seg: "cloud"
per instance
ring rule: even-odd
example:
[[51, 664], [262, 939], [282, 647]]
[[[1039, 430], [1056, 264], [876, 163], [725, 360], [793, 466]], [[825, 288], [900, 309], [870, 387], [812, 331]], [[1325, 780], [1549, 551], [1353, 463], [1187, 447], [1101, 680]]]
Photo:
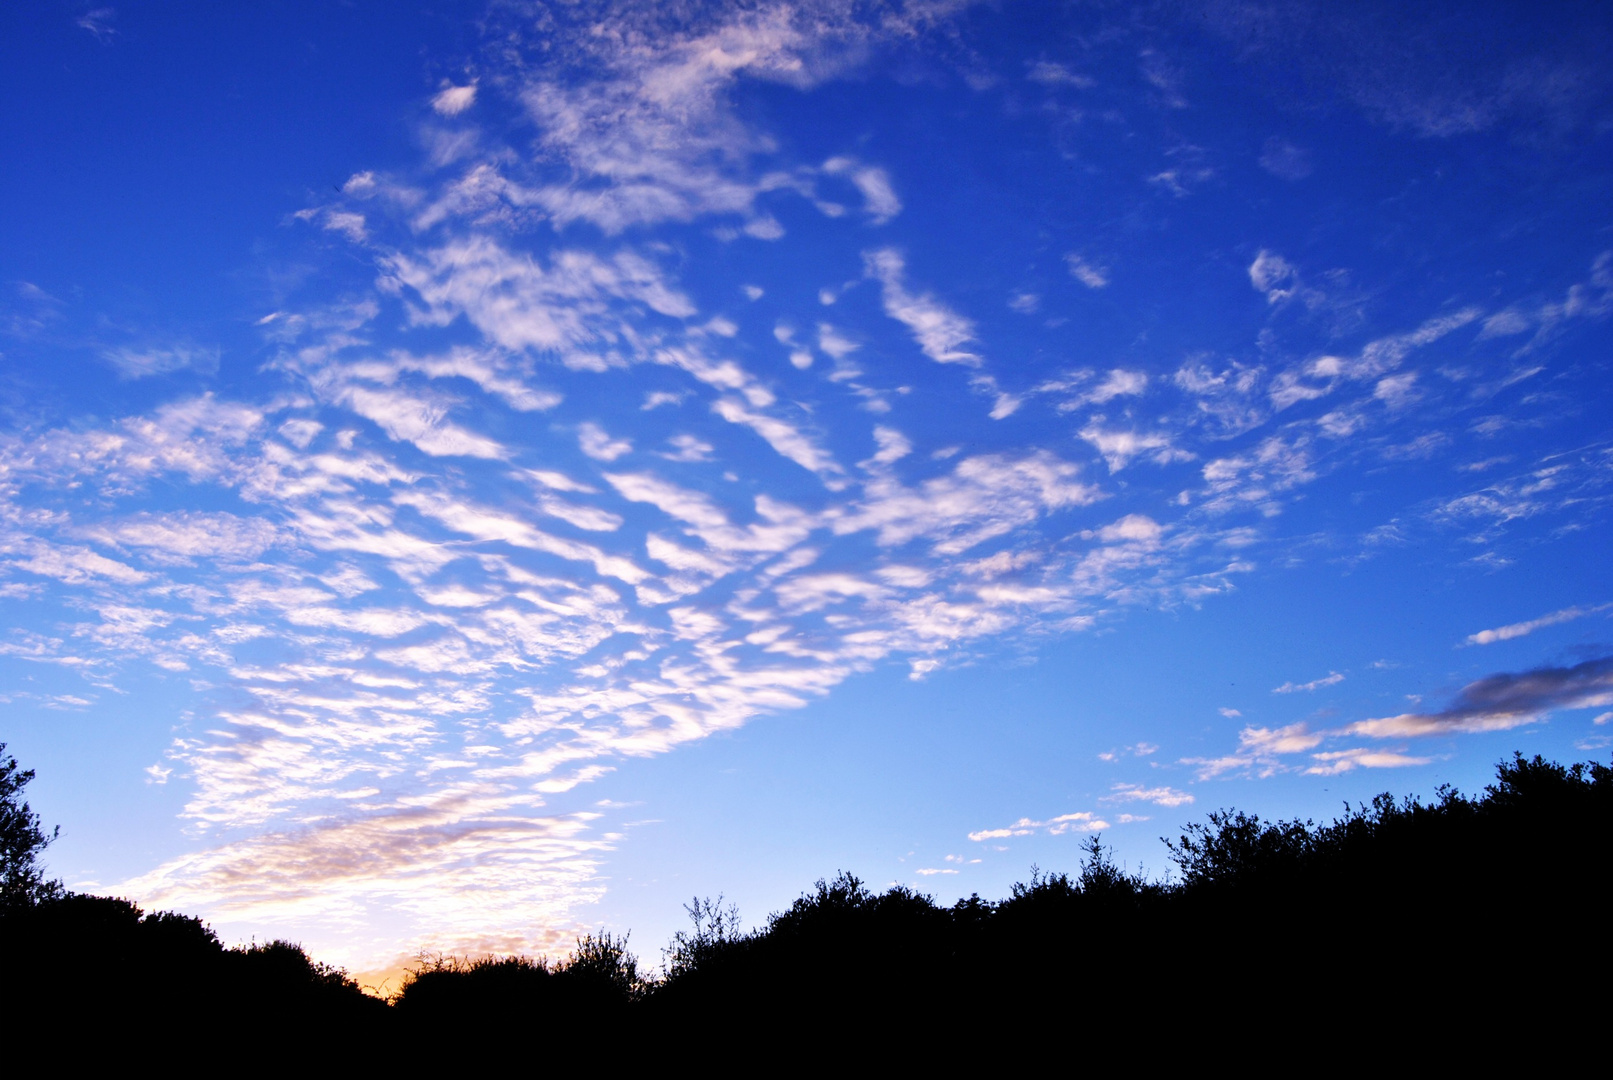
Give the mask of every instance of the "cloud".
[[884, 169], [860, 164], [856, 159], [842, 156], [832, 158], [825, 162], [823, 168], [829, 175], [843, 175], [848, 177], [863, 196], [865, 210], [875, 224], [884, 224], [901, 212], [902, 204], [892, 186], [888, 175]]
[[1262, 249], [1248, 268], [1248, 277], [1253, 288], [1266, 296], [1268, 303], [1275, 304], [1293, 297], [1298, 281], [1298, 274], [1294, 267], [1283, 257], [1268, 250]]
[[1275, 136], [1266, 140], [1259, 162], [1263, 169], [1274, 176], [1287, 181], [1297, 181], [1308, 177], [1313, 170], [1309, 152]]
[[633, 450], [631, 440], [621, 439], [612, 439], [601, 427], [591, 422], [584, 422], [578, 426], [578, 444], [583, 453], [596, 460], [610, 463]]
[[1095, 373], [1090, 370], [1080, 370], [1066, 373], [1037, 385], [1031, 393], [1058, 395], [1061, 399], [1055, 406], [1060, 413], [1068, 413], [1093, 404], [1103, 404], [1121, 397], [1145, 395], [1150, 379], [1146, 372], [1116, 368], [1108, 371], [1101, 380], [1094, 384]]
[[1563, 609], [1526, 621], [1477, 632], [1468, 636], [1466, 643], [1472, 645], [1486, 645], [1501, 641], [1506, 641], [1526, 636], [1539, 629], [1575, 620], [1613, 608], [1613, 604], [1603, 604], [1587, 608], [1573, 607]]
[[1111, 794], [1099, 800], [1105, 802], [1123, 802], [1142, 801], [1170, 808], [1191, 804], [1196, 800], [1192, 794], [1176, 790], [1168, 786], [1148, 787], [1137, 784], [1116, 783], [1112, 787]]
[[671, 436], [668, 441], [674, 449], [669, 452], [662, 452], [658, 455], [670, 460], [684, 462], [703, 462], [712, 460], [713, 446], [695, 436], [687, 434]]
[[553, 353], [569, 366], [585, 370], [603, 370], [613, 362], [611, 343], [620, 316], [612, 307], [617, 302], [672, 319], [695, 315], [694, 305], [670, 284], [656, 264], [636, 253], [623, 250], [608, 258], [586, 252], [561, 250], [550, 255], [547, 267], [531, 257], [511, 252], [489, 236], [471, 236], [414, 254], [396, 253], [383, 259], [383, 287], [410, 290], [423, 304], [415, 316], [417, 323], [444, 325], [463, 315], [496, 345], [511, 350], [533, 349]]
[[53, 578], [69, 585], [86, 585], [107, 581], [130, 585], [142, 583], [149, 578], [149, 574], [80, 546], [52, 544], [44, 541], [34, 540], [8, 543], [0, 547], [0, 558], [6, 558], [9, 565], [45, 577]]
[[255, 558], [282, 540], [281, 531], [266, 520], [221, 513], [183, 511], [170, 513], [142, 513], [95, 526], [86, 531], [89, 537], [111, 546], [139, 550], [150, 561], [165, 564], [188, 564], [197, 558], [243, 560]]
[[[1381, 377], [1399, 367], [1408, 355], [1477, 320], [1482, 313], [1476, 306], [1429, 318], [1415, 330], [1379, 338], [1368, 343], [1357, 356], [1349, 357], [1330, 355], [1322, 356], [1279, 374], [1272, 384], [1269, 397], [1279, 411], [1297, 403], [1326, 396], [1344, 381], [1379, 380], [1378, 396], [1395, 407], [1408, 401], [1415, 374], [1386, 380]], [[1282, 290], [1274, 289], [1267, 298]]]
[[141, 349], [125, 347], [105, 350], [101, 355], [126, 379], [137, 379], [184, 370], [193, 370], [210, 375], [218, 370], [220, 350], [187, 345]]
[[432, 108], [439, 114], [445, 116], [456, 116], [471, 108], [475, 101], [477, 90], [475, 82], [464, 86], [447, 86], [431, 99]]
[[1090, 263], [1078, 254], [1071, 253], [1064, 256], [1070, 274], [1087, 287], [1093, 289], [1104, 289], [1109, 283], [1109, 272], [1106, 268]]
[[1236, 752], [1219, 758], [1184, 758], [1181, 763], [1196, 766], [1198, 780], [1216, 779], [1229, 773], [1251, 774], [1261, 778], [1267, 778], [1285, 770], [1279, 756], [1309, 752], [1322, 743], [1327, 734], [1311, 731], [1306, 723], [1301, 722], [1277, 728], [1247, 726], [1239, 732], [1239, 745]]
[[1335, 685], [1344, 681], [1346, 676], [1336, 672], [1332, 672], [1328, 675], [1305, 683], [1286, 682], [1270, 691], [1275, 694], [1288, 694], [1296, 692], [1313, 692], [1318, 689]]
[[1047, 61], [1038, 61], [1028, 65], [1027, 79], [1050, 87], [1057, 86], [1068, 86], [1081, 89], [1091, 88], [1097, 84], [1092, 78], [1072, 72], [1064, 65]]
[[1277, 434], [1261, 440], [1250, 452], [1210, 461], [1202, 469], [1208, 496], [1204, 507], [1214, 512], [1224, 512], [1239, 506], [1271, 507], [1274, 496], [1316, 479], [1310, 442], [1303, 436], [1293, 437], [1291, 442]]
[[1432, 758], [1411, 756], [1396, 752], [1372, 750], [1364, 748], [1353, 748], [1345, 750], [1317, 753], [1310, 756], [1319, 763], [1307, 768], [1306, 773], [1314, 775], [1339, 775], [1359, 767], [1370, 768], [1397, 768], [1426, 765], [1432, 762]]
[[725, 397], [713, 402], [712, 411], [729, 422], [749, 427], [765, 440], [781, 456], [820, 476], [832, 489], [841, 483], [842, 468], [826, 451], [793, 424], [750, 408], [740, 399]]
[[359, 379], [388, 386], [394, 385], [406, 374], [418, 373], [433, 379], [465, 379], [485, 392], [501, 399], [506, 406], [521, 412], [545, 411], [554, 408], [562, 399], [560, 394], [532, 385], [534, 375], [525, 359], [495, 350], [458, 346], [439, 354], [420, 356], [401, 350], [392, 351], [384, 360], [368, 359], [313, 373], [316, 382], [333, 386]]
[[447, 420], [450, 401], [438, 395], [429, 396], [397, 390], [350, 385], [339, 390], [335, 397], [357, 414], [376, 423], [391, 439], [409, 442], [431, 457], [462, 456], [490, 459], [503, 459], [509, 453], [500, 443]]
[[112, 26], [116, 13], [113, 7], [100, 7], [86, 12], [75, 19], [75, 24], [95, 36], [97, 40], [104, 44], [109, 44], [119, 32]]
[[1514, 674], [1496, 674], [1466, 685], [1447, 708], [1433, 713], [1411, 713], [1356, 722], [1345, 729], [1347, 733], [1379, 738], [1395, 738], [1504, 730], [1535, 722], [1555, 709], [1596, 707], [1613, 703], [1613, 656], [1584, 661], [1570, 668], [1547, 667]]
[[1119, 472], [1135, 458], [1142, 457], [1162, 465], [1191, 458], [1191, 454], [1173, 447], [1170, 436], [1162, 432], [1142, 432], [1120, 429], [1106, 429], [1100, 426], [1101, 418], [1096, 418], [1078, 433], [1081, 438], [1096, 448], [1113, 474]]
[[932, 540], [936, 554], [957, 555], [991, 538], [1031, 523], [1046, 512], [1091, 504], [1101, 496], [1097, 487], [1076, 480], [1080, 468], [1042, 450], [1026, 456], [983, 455], [962, 460], [949, 475], [924, 480], [916, 487], [906, 487], [892, 476], [882, 475], [869, 479], [861, 501], [832, 517], [832, 527], [839, 535], [873, 528], [880, 545], [895, 548], [919, 537]]
[[726, 91], [742, 77], [809, 87], [840, 68], [845, 47], [867, 40], [872, 29], [836, 7], [797, 8], [781, 5], [754, 11], [723, 11], [718, 24], [676, 30], [666, 23], [640, 28], [634, 21], [656, 20], [654, 13], [622, 9], [601, 19], [591, 16], [566, 43], [574, 46], [563, 78], [540, 77], [521, 92], [521, 99], [539, 132], [542, 152], [567, 164], [575, 179], [569, 183], [549, 183], [533, 189], [527, 197], [561, 225], [585, 219], [614, 235], [632, 226], [726, 214], [753, 222], [770, 220], [754, 210], [757, 197], [769, 191], [800, 186], [794, 178], [770, 173], [758, 179], [747, 176], [743, 163], [771, 148], [771, 141], [739, 120], [727, 102]]
[[1044, 821], [1022, 818], [1007, 827], [973, 831], [967, 834], [969, 840], [975, 842], [1031, 835], [1037, 832], [1045, 832], [1050, 835], [1060, 835], [1072, 832], [1095, 832], [1110, 828], [1112, 824], [1091, 812], [1078, 812], [1058, 816]]
[[978, 354], [962, 347], [974, 342], [974, 323], [946, 307], [929, 294], [916, 295], [908, 292], [905, 283], [905, 260], [895, 249], [885, 248], [864, 254], [866, 274], [882, 283], [885, 314], [907, 326], [925, 355], [939, 363], [955, 363], [978, 368], [984, 361]]

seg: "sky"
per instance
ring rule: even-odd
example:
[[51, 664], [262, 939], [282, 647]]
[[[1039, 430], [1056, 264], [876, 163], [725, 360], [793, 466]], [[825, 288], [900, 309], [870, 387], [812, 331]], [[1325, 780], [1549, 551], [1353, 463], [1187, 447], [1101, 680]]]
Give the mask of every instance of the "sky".
[[203, 916], [230, 942], [283, 936], [377, 983], [420, 953], [562, 955], [580, 932], [620, 932], [652, 967], [692, 896], [724, 896], [752, 926], [837, 870], [953, 900], [1077, 865], [1095, 835], [1129, 868], [1168, 874], [1166, 840], [1220, 806], [1321, 821], [1378, 792], [1478, 791], [1513, 752], [1605, 762], [1613, 735], [1613, 387], [1613, 91], [1607, 14], [1592, 4], [911, 3], [50, 3], [0, 12], [0, 605], [0, 741], [37, 775], [30, 802], [61, 833], [48, 866], [70, 886]]

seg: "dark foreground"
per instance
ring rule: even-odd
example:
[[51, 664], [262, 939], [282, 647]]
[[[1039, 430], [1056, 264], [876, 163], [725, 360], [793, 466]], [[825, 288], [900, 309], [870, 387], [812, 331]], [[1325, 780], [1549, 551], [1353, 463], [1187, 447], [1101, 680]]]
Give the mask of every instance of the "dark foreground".
[[1325, 827], [1218, 812], [1172, 845], [1177, 872], [1169, 885], [1121, 872], [1094, 842], [1078, 875], [1036, 874], [1001, 902], [971, 898], [947, 908], [900, 886], [876, 895], [847, 873], [818, 886], [749, 934], [718, 903], [696, 902], [693, 928], [671, 943], [663, 978], [644, 979], [620, 940], [588, 937], [563, 965], [509, 959], [424, 964], [389, 1006], [286, 942], [227, 950], [199, 920], [100, 897], [50, 894], [0, 910], [1, 1022], [59, 1063], [106, 1055], [130, 1062], [154, 1054], [195, 1064], [308, 1067], [498, 1062], [528, 1072], [564, 1067], [604, 1074], [681, 1064], [768, 1073], [931, 1065], [1059, 1063], [1060, 1073], [1104, 1064], [1149, 1069], [1174, 1058], [1239, 1067], [1260, 1061], [1325, 1072], [1345, 1062], [1387, 1068], [1416, 1061], [1527, 1062], [1546, 1069], [1605, 1054], [1613, 769], [1516, 758], [1474, 799], [1447, 790], [1432, 805], [1383, 797]]

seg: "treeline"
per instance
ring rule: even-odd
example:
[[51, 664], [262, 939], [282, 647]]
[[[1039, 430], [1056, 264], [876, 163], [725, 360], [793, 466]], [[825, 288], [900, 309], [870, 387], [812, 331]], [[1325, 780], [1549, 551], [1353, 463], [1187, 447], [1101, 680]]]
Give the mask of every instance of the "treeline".
[[720, 901], [696, 900], [654, 977], [643, 972], [621, 938], [586, 937], [569, 960], [445, 959], [420, 965], [389, 1004], [363, 994], [351, 979], [282, 942], [228, 950], [195, 918], [145, 913], [123, 901], [40, 891], [7, 904], [0, 919], [9, 1015], [31, 1007], [115, 1020], [136, 1036], [177, 1017], [214, 1032], [265, 1024], [289, 1037], [396, 1049], [405, 1039], [425, 1053], [541, 1047], [545, 1059], [582, 1063], [674, 1046], [715, 1059], [794, 1052], [804, 1063], [842, 1052], [876, 1052], [890, 1060], [945, 1060], [949, 1047], [1048, 1048], [1096, 1039], [1143, 1054], [1236, 1048], [1241, 1060], [1329, 1047], [1336, 1058], [1411, 1046], [1447, 1057], [1512, 1053], [1512, 1039], [1551, 1037], [1564, 1047], [1601, 1029], [1609, 1002], [1603, 965], [1608, 932], [1613, 770], [1598, 764], [1561, 765], [1520, 756], [1498, 768], [1496, 782], [1472, 798], [1444, 788], [1432, 803], [1382, 796], [1329, 824], [1266, 820], [1231, 810], [1214, 813], [1169, 844], [1175, 872], [1164, 882], [1119, 869], [1095, 837], [1077, 873], [1037, 873], [998, 902], [972, 897], [947, 907], [901, 885], [878, 893], [845, 872], [817, 886], [749, 932]]

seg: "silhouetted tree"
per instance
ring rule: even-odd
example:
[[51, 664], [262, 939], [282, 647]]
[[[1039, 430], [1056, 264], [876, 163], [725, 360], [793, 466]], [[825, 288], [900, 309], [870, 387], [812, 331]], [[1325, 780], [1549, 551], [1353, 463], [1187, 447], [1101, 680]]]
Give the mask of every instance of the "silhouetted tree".
[[61, 895], [62, 887], [58, 881], [48, 879], [38, 861], [40, 855], [59, 835], [59, 827], [45, 833], [38, 816], [22, 798], [22, 791], [35, 777], [34, 770], [21, 770], [15, 758], [5, 754], [6, 744], [0, 742], [0, 907], [29, 906]]

